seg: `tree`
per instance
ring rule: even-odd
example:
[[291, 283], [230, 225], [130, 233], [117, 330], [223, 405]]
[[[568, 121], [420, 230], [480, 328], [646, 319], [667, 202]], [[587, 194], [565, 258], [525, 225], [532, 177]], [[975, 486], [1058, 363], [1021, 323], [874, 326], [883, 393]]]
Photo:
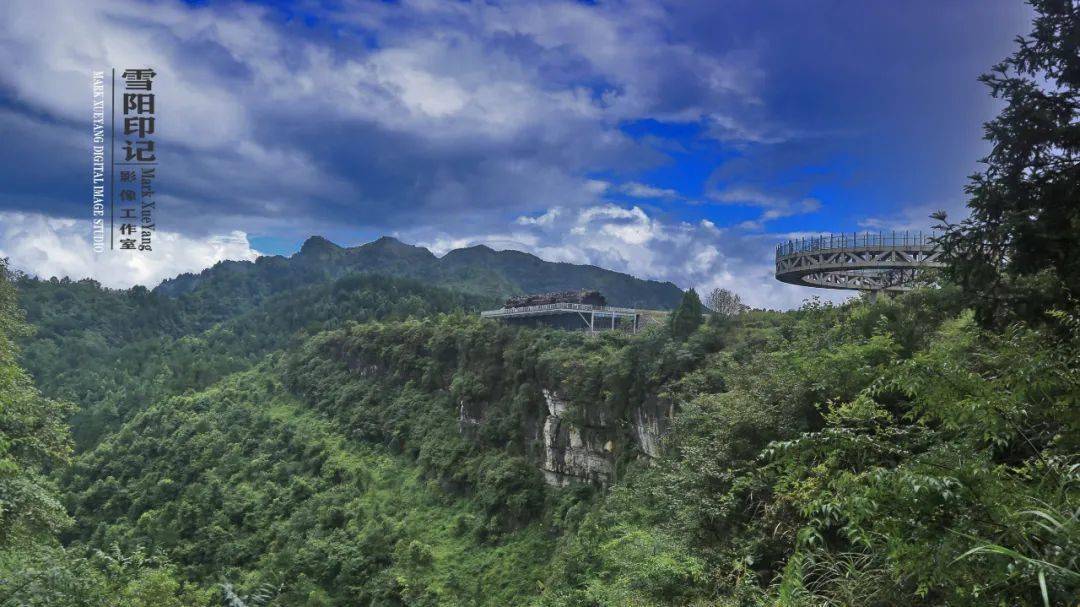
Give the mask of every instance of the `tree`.
[[677, 339], [683, 340], [696, 331], [702, 322], [703, 306], [695, 290], [691, 288], [686, 291], [680, 304], [672, 314], [669, 321], [669, 327], [673, 336]]
[[1031, 36], [1017, 38], [1018, 50], [979, 79], [989, 87], [992, 96], [1006, 103], [998, 117], [985, 124], [985, 138], [993, 144], [991, 153], [981, 161], [987, 166], [968, 185], [970, 217], [953, 225], [942, 211], [934, 215], [946, 232], [941, 240], [952, 278], [969, 294], [982, 324], [1002, 325], [1014, 318], [1038, 319], [1046, 309], [1080, 293], [1080, 177], [1080, 19], [1080, 4], [1069, 0], [1029, 0], [1036, 12]]
[[46, 467], [66, 460], [71, 449], [66, 420], [70, 407], [42, 397], [24, 370], [18, 365], [16, 340], [28, 334], [28, 329], [16, 304], [15, 290], [10, 282], [6, 264], [0, 259], [0, 549], [57, 530], [68, 523], [68, 517], [43, 472]]
[[737, 315], [745, 311], [749, 307], [742, 303], [740, 296], [732, 291], [717, 287], [712, 290], [706, 297], [705, 306], [714, 313], [722, 317], [729, 317]]

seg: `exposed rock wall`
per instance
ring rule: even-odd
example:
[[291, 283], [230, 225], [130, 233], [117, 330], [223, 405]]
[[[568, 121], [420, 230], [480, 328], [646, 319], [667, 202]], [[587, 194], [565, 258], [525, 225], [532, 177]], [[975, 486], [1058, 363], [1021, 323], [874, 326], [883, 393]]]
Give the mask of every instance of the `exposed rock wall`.
[[669, 426], [669, 422], [674, 414], [674, 404], [665, 406], [660, 402], [654, 400], [644, 403], [633, 409], [632, 413], [633, 423], [633, 433], [636, 443], [642, 453], [650, 458], [657, 458], [661, 453], [661, 440]]
[[[529, 433], [533, 444], [538, 445], [535, 460], [547, 483], [554, 486], [565, 486], [574, 482], [586, 482], [604, 486], [613, 481], [617, 456], [628, 449], [640, 456], [651, 458], [660, 456], [660, 442], [673, 412], [653, 402], [644, 403], [630, 411], [630, 427], [616, 419], [610, 412], [598, 407], [583, 407], [572, 415], [569, 403], [554, 391], [543, 389], [545, 408], [544, 415], [530, 423]], [[462, 435], [468, 438], [475, 437], [477, 428], [483, 423], [484, 406], [461, 402], [459, 406], [458, 423]]]
[[614, 479], [616, 458], [619, 453], [636, 446], [638, 452], [651, 458], [660, 454], [660, 439], [667, 425], [667, 412], [657, 412], [654, 407], [645, 405], [637, 407], [632, 411], [632, 430], [628, 434], [610, 412], [596, 407], [585, 407], [572, 419], [568, 416], [569, 404], [553, 391], [544, 390], [543, 394], [548, 414], [542, 420], [542, 430], [538, 438], [541, 446], [542, 456], [538, 464], [548, 483], [557, 486], [564, 486], [572, 482], [588, 482], [601, 485], [608, 485]]
[[544, 390], [543, 394], [547, 408], [547, 414], [543, 421], [541, 440], [543, 455], [539, 466], [549, 484], [557, 486], [564, 486], [576, 480], [604, 484], [608, 483], [614, 476], [614, 455], [615, 441], [610, 428], [606, 426], [575, 425], [567, 418], [568, 404], [552, 391]]

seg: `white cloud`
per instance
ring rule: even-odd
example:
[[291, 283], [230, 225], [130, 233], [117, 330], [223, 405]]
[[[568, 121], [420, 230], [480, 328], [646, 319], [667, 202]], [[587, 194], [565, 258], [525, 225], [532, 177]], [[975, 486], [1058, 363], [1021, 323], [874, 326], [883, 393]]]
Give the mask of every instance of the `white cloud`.
[[515, 222], [519, 225], [532, 225], [543, 226], [552, 225], [563, 213], [562, 207], [555, 207], [536, 217], [524, 216], [518, 217]]
[[153, 252], [108, 250], [99, 254], [93, 252], [89, 238], [89, 222], [70, 219], [54, 218], [32, 213], [0, 212], [0, 258], [7, 258], [12, 267], [43, 278], [66, 277], [74, 279], [91, 278], [109, 287], [126, 288], [137, 284], [152, 288], [165, 279], [184, 272], [196, 272], [223, 260], [253, 260], [260, 254], [252, 249], [245, 233], [237, 231], [200, 238], [194, 238], [170, 232], [156, 233]]
[[939, 211], [945, 211], [950, 220], [954, 221], [967, 216], [966, 201], [958, 198], [941, 204], [913, 204], [907, 205], [890, 214], [865, 218], [858, 223], [860, 228], [872, 231], [907, 231], [911, 232], [920, 231], [930, 235], [937, 222], [929, 216]]
[[673, 200], [682, 198], [682, 195], [677, 191], [673, 189], [660, 188], [637, 182], [629, 182], [622, 185], [620, 189], [626, 195], [637, 198], [650, 199], [662, 199]]
[[497, 250], [529, 250], [539, 245], [539, 240], [536, 235], [522, 232], [513, 232], [506, 234], [492, 234], [463, 237], [452, 237], [444, 235], [437, 236], [431, 240], [416, 243], [420, 246], [427, 248], [435, 254], [441, 256], [452, 250], [479, 245], [485, 245]]
[[786, 206], [788, 202], [786, 198], [764, 192], [756, 189], [744, 187], [730, 187], [723, 190], [709, 194], [711, 199], [721, 203], [751, 205], [768, 208], [774, 208]]
[[711, 200], [724, 204], [733, 204], [757, 207], [762, 209], [762, 214], [755, 220], [744, 221], [738, 224], [739, 228], [748, 231], [758, 231], [764, 228], [766, 222], [781, 218], [803, 214], [813, 213], [821, 209], [822, 204], [820, 200], [810, 197], [794, 198], [765, 192], [754, 188], [739, 186], [733, 186], [719, 191], [711, 192], [707, 195]]
[[707, 134], [711, 137], [720, 141], [736, 144], [775, 144], [784, 142], [795, 136], [793, 132], [782, 129], [769, 129], [744, 121], [736, 120], [733, 116], [714, 114], [709, 116], [706, 124], [708, 125]]

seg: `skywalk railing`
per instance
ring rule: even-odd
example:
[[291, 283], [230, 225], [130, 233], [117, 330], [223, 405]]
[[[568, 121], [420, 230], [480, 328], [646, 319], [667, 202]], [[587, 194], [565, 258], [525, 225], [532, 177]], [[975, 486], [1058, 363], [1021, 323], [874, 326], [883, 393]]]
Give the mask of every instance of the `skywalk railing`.
[[798, 253], [851, 249], [878, 248], [934, 247], [936, 240], [936, 233], [927, 234], [921, 231], [913, 232], [894, 232], [889, 233], [879, 232], [850, 233], [832, 234], [791, 240], [777, 245], [776, 254], [777, 258]]
[[508, 314], [552, 311], [597, 312], [608, 314], [617, 314], [632, 315], [637, 313], [636, 309], [605, 306], [597, 306], [585, 304], [569, 303], [554, 303], [531, 306], [504, 308], [496, 310], [482, 311], [480, 316], [485, 317], [503, 316]]

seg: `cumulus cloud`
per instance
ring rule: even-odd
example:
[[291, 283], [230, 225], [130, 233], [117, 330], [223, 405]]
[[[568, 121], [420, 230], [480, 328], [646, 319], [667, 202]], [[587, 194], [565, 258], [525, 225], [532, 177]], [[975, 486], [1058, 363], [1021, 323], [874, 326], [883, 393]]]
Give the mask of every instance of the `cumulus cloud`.
[[[569, 1], [545, 3], [460, 3], [351, 1], [312, 9], [319, 26], [306, 28], [289, 24], [271, 7], [230, 3], [193, 6], [178, 1], [108, 0], [100, 2], [18, 0], [0, 5], [0, 119], [33, 125], [26, 146], [43, 147], [50, 138], [70, 142], [43, 155], [55, 170], [70, 174], [85, 170], [83, 139], [72, 129], [86, 124], [89, 71], [113, 66], [152, 65], [158, 74], [161, 189], [186, 202], [171, 226], [181, 232], [227, 230], [221, 208], [283, 232], [335, 221], [388, 230], [423, 219], [434, 224], [461, 216], [463, 211], [517, 214], [558, 204], [569, 207], [591, 204], [598, 181], [587, 175], [653, 166], [665, 160], [663, 152], [622, 132], [621, 124], [641, 118], [695, 122], [753, 97], [754, 69], [745, 58], [702, 52], [672, 33], [672, 18], [662, 4], [635, 1], [590, 5]], [[6, 198], [0, 190], [0, 208], [12, 208], [26, 193], [49, 194], [44, 212], [56, 216], [80, 216], [79, 201], [56, 191], [55, 181], [43, 175]], [[630, 183], [627, 194], [674, 199], [674, 191]], [[63, 136], [43, 135], [61, 129]]]
[[629, 182], [621, 186], [620, 191], [625, 194], [634, 198], [672, 200], [679, 199], [683, 197], [678, 191], [668, 188], [660, 188], [637, 182]]
[[555, 207], [548, 210], [542, 214], [534, 217], [530, 216], [520, 216], [514, 222], [519, 225], [525, 225], [546, 226], [553, 225], [556, 220], [564, 213], [563, 207]]
[[197, 239], [171, 232], [159, 232], [155, 239], [155, 250], [151, 252], [108, 251], [98, 254], [93, 252], [89, 239], [86, 222], [63, 218], [54, 218], [32, 213], [0, 212], [0, 258], [7, 258], [12, 268], [44, 278], [67, 277], [74, 279], [91, 278], [109, 287], [126, 288], [135, 285], [154, 287], [164, 279], [185, 272], [196, 272], [223, 260], [253, 260], [260, 255], [250, 245], [245, 232], [237, 231]]

